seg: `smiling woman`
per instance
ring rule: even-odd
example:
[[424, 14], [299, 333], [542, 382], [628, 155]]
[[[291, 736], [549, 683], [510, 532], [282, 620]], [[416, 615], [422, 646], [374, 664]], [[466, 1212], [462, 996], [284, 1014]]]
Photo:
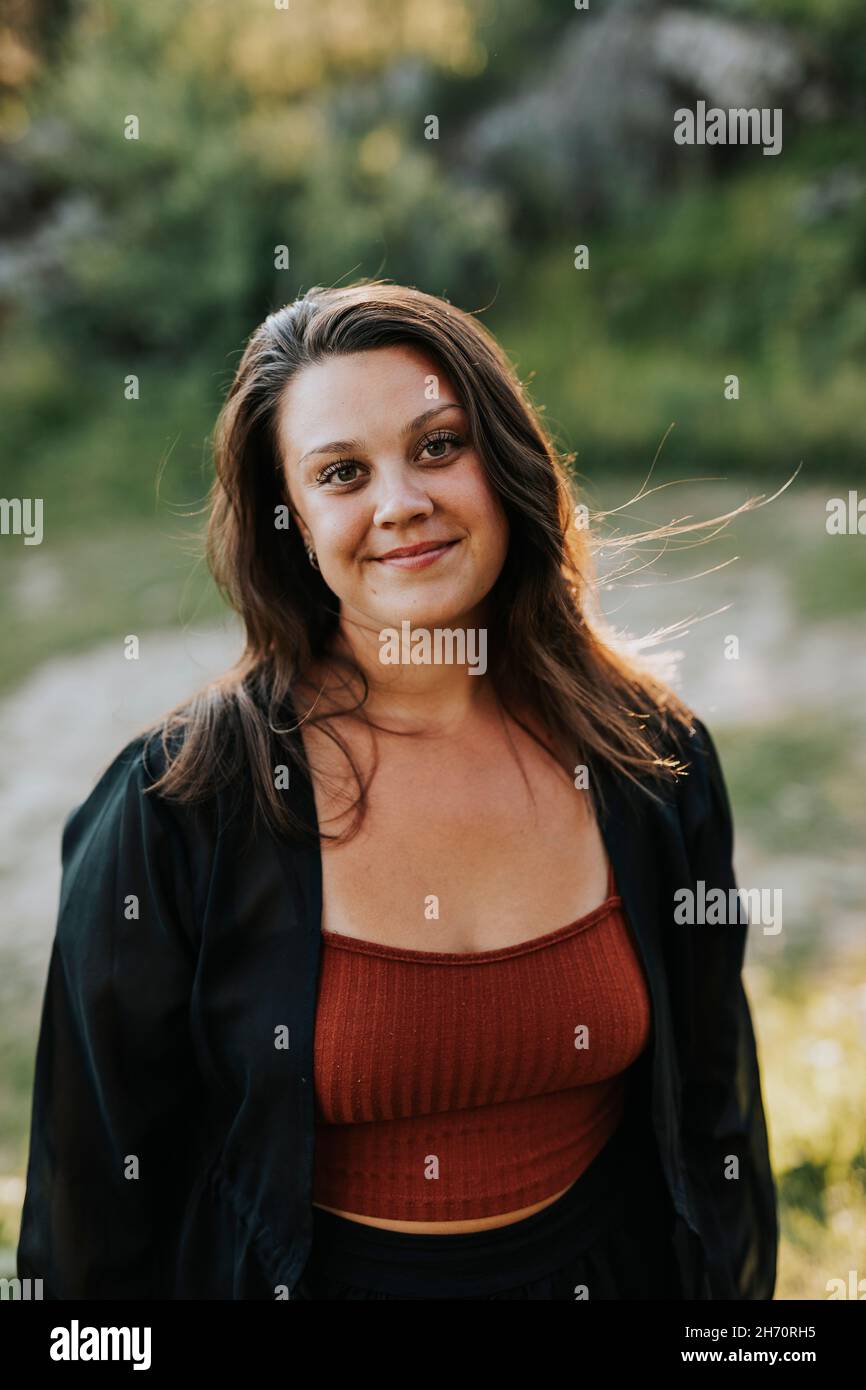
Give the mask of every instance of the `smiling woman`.
[[[486, 627], [484, 603], [505, 563], [509, 530], [505, 512], [470, 436], [468, 415], [449, 376], [431, 355], [404, 344], [330, 357], [298, 371], [287, 386], [277, 412], [277, 431], [288, 493], [306, 545], [314, 553], [322, 578], [340, 599], [341, 627], [371, 654], [380, 629], [393, 622], [395, 611], [419, 627], [434, 625], [444, 614], [456, 626]], [[345, 422], [354, 425], [356, 437], [304, 447], [308, 440], [326, 439]], [[417, 414], [418, 404], [433, 397], [439, 402]]]
[[[714, 745], [706, 728], [650, 668], [619, 647], [598, 610], [589, 531], [578, 524], [567, 471], [500, 346], [472, 316], [416, 289], [365, 281], [343, 289], [315, 289], [268, 317], [250, 338], [218, 422], [208, 546], [213, 576], [245, 622], [246, 648], [237, 666], [143, 732], [118, 757], [64, 829], [64, 884], [39, 1048], [19, 1273], [45, 1276], [51, 1297], [379, 1298], [771, 1298], [775, 1279], [776, 1210], [754, 1037], [741, 977], [746, 925], [684, 924], [673, 915], [679, 889], [734, 889], [730, 808]], [[441, 632], [484, 639], [485, 667], [435, 657]], [[383, 660], [382, 634], [421, 632], [434, 660]], [[741, 1181], [725, 1180], [735, 1155]]]

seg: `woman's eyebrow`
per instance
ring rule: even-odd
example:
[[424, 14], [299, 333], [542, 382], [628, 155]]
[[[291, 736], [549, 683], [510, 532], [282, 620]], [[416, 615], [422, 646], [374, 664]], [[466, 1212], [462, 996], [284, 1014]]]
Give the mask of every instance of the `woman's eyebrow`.
[[[359, 450], [364, 447], [361, 441], [350, 439], [334, 441], [317, 446], [305, 453], [298, 462], [298, 466], [304, 463], [309, 457], [320, 454], [352, 450]], [[417, 417], [406, 425], [401, 432], [401, 437], [406, 438], [414, 432], [430, 419], [436, 415], [447, 409], [457, 409], [464, 410], [464, 407], [456, 402], [442, 402]]]

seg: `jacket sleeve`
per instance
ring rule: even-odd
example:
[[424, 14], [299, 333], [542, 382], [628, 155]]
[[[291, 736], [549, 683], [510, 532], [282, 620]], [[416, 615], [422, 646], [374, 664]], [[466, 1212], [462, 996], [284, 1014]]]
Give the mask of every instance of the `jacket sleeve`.
[[190, 1172], [191, 1133], [195, 1114], [195, 1078], [188, 1032], [189, 1003], [196, 960], [195, 922], [188, 851], [170, 805], [144, 793], [147, 779], [140, 735], [117, 756], [86, 800], [69, 815], [63, 828], [60, 902], [44, 997], [36, 1058], [26, 1189], [17, 1259], [19, 1278], [42, 1279], [44, 1299], [171, 1298], [174, 1254]]
[[[744, 912], [728, 913], [726, 923], [697, 923], [690, 927], [691, 1050], [683, 1062], [683, 1124], [687, 1163], [695, 1186], [699, 1219], [707, 1242], [709, 1285], [716, 1299], [771, 1300], [775, 1286], [778, 1233], [776, 1192], [772, 1173], [755, 1038], [742, 975], [748, 925]], [[724, 889], [726, 903], [737, 886], [733, 866], [733, 829], [730, 803], [715, 744], [701, 721], [693, 720], [695, 732], [689, 752], [692, 769], [681, 797], [681, 818], [694, 882], [704, 881], [706, 894], [713, 888]]]

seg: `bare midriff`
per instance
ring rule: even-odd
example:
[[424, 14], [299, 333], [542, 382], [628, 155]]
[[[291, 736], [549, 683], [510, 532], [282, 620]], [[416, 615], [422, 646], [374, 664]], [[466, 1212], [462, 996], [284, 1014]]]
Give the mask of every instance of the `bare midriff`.
[[420, 1234], [461, 1234], [504, 1226], [527, 1217], [556, 1201], [568, 1188], [568, 1186], [538, 1202], [511, 1212], [496, 1214], [488, 1217], [440, 1222], [391, 1220], [339, 1210], [316, 1203], [322, 1209], [353, 1221], [385, 1229]]

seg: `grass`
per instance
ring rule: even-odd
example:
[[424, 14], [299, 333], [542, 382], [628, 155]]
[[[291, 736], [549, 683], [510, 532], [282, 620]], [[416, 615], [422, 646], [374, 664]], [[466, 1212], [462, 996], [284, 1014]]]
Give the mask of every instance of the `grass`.
[[866, 1248], [866, 1075], [862, 1063], [866, 1024], [866, 953], [857, 958], [830, 962], [785, 982], [765, 971], [749, 974], [748, 987], [758, 1037], [765, 1105], [769, 1118], [771, 1152], [779, 1196], [781, 1236], [777, 1298], [814, 1300], [828, 1298], [827, 1280], [846, 1277], [853, 1267], [864, 1277], [863, 1252]]
[[866, 841], [866, 806], [861, 792], [866, 768], [862, 721], [840, 716], [829, 721], [825, 714], [804, 714], [795, 720], [771, 726], [737, 726], [736, 736], [718, 738], [720, 753], [737, 811], [737, 838], [754, 840], [766, 854], [836, 854], [859, 850]]

